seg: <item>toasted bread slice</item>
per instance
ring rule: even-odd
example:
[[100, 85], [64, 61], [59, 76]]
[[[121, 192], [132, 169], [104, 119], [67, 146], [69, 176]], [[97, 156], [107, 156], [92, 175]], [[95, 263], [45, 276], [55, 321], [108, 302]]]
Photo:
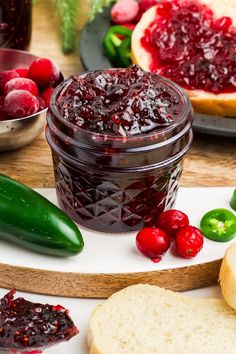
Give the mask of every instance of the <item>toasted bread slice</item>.
[[[231, 93], [215, 94], [201, 90], [188, 90], [187, 92], [190, 97], [193, 106], [196, 111], [203, 114], [231, 117], [236, 117], [236, 86], [235, 88], [235, 93]], [[140, 43], [140, 41], [144, 34], [145, 29], [148, 28], [156, 17], [156, 9], [158, 5], [156, 5], [145, 12], [140, 21], [134, 29], [132, 37], [132, 56], [133, 62], [137, 64], [146, 71], [149, 71], [151, 59], [151, 55], [144, 49]], [[236, 27], [236, 0], [197, 0], [200, 2], [209, 6], [213, 11], [216, 18], [220, 18], [224, 16], [231, 17], [234, 25]], [[183, 0], [186, 1], [193, 1], [191, 0]]]
[[134, 285], [118, 292], [96, 308], [92, 314], [89, 321], [88, 342], [90, 349], [90, 354], [188, 354], [236, 354], [236, 347], [235, 333], [236, 329], [236, 312], [222, 300], [210, 298], [201, 299], [187, 297], [177, 293], [149, 285]]

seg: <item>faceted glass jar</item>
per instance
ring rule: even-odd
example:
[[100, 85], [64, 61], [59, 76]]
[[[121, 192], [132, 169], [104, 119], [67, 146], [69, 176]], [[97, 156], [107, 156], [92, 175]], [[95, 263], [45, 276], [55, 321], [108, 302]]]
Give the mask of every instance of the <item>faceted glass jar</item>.
[[0, 47], [16, 49], [25, 50], [27, 49], [30, 43], [32, 26], [32, 0], [0, 0]]
[[182, 108], [179, 115], [173, 124], [156, 130], [151, 133], [125, 137], [119, 136], [112, 136], [91, 132], [80, 128], [62, 117], [56, 104], [62, 90], [70, 85], [70, 78], [56, 88], [53, 94], [47, 116], [48, 125], [46, 131], [46, 138], [51, 148], [54, 168], [57, 196], [60, 207], [76, 222], [85, 228], [108, 233], [119, 233], [137, 230], [147, 226], [154, 226], [159, 214], [166, 209], [172, 208], [174, 204], [179, 185], [179, 180], [183, 166], [183, 159], [190, 146], [192, 139], [192, 110], [190, 102], [183, 90], [169, 80], [159, 77], [160, 81], [165, 85], [172, 88], [180, 100]]

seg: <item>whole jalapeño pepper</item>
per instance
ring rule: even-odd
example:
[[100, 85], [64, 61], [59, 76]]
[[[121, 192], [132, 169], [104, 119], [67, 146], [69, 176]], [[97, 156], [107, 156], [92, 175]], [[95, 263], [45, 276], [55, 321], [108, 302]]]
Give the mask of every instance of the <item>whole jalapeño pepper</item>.
[[19, 245], [34, 251], [51, 255], [65, 257], [75, 255], [82, 251], [84, 244], [80, 231], [70, 218], [56, 206], [38, 193], [24, 185], [4, 175], [0, 175], [0, 240], [2, 239]]

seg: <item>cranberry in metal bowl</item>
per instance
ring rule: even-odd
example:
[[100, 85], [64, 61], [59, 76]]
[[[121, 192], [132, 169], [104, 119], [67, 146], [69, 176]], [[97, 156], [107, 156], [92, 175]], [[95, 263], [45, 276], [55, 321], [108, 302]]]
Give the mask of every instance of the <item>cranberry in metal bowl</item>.
[[47, 118], [46, 136], [52, 151], [58, 201], [61, 208], [80, 225], [93, 230], [110, 233], [118, 233], [132, 231], [148, 226], [154, 226], [159, 214], [164, 210], [173, 206], [178, 188], [184, 156], [188, 150], [192, 139], [192, 109], [189, 99], [182, 89], [172, 82], [157, 75], [146, 72], [134, 65], [128, 68], [89, 72], [72, 76], [57, 87], [53, 94]]

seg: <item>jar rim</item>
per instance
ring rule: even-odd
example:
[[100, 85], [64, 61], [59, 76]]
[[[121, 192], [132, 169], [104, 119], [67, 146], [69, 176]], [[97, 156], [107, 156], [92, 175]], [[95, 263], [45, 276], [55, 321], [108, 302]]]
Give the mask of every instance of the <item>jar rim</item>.
[[[178, 125], [185, 122], [188, 118], [192, 111], [191, 103], [189, 98], [185, 91], [179, 85], [168, 79], [154, 73], [149, 72], [149, 74], [158, 78], [160, 82], [166, 86], [170, 87], [175, 90], [175, 91], [181, 99], [183, 106], [183, 110], [174, 123], [164, 127], [156, 129], [149, 133], [142, 133], [135, 135], [126, 136], [114, 135], [99, 133], [84, 129], [73, 123], [63, 118], [60, 112], [56, 103], [58, 96], [65, 86], [68, 87], [71, 82], [73, 77], [86, 74], [87, 73], [92, 73], [97, 72], [102, 70], [94, 70], [92, 71], [85, 71], [78, 74], [72, 75], [59, 84], [54, 90], [50, 100], [50, 108], [52, 112], [62, 124], [63, 124], [74, 131], [78, 132], [79, 131], [92, 139], [97, 139], [105, 141], [114, 140], [122, 142], [127, 141], [131, 143], [142, 139], [143, 141], [155, 139], [159, 136], [163, 136], [168, 133], [175, 129]], [[112, 70], [116, 70], [119, 68], [112, 68]]]

